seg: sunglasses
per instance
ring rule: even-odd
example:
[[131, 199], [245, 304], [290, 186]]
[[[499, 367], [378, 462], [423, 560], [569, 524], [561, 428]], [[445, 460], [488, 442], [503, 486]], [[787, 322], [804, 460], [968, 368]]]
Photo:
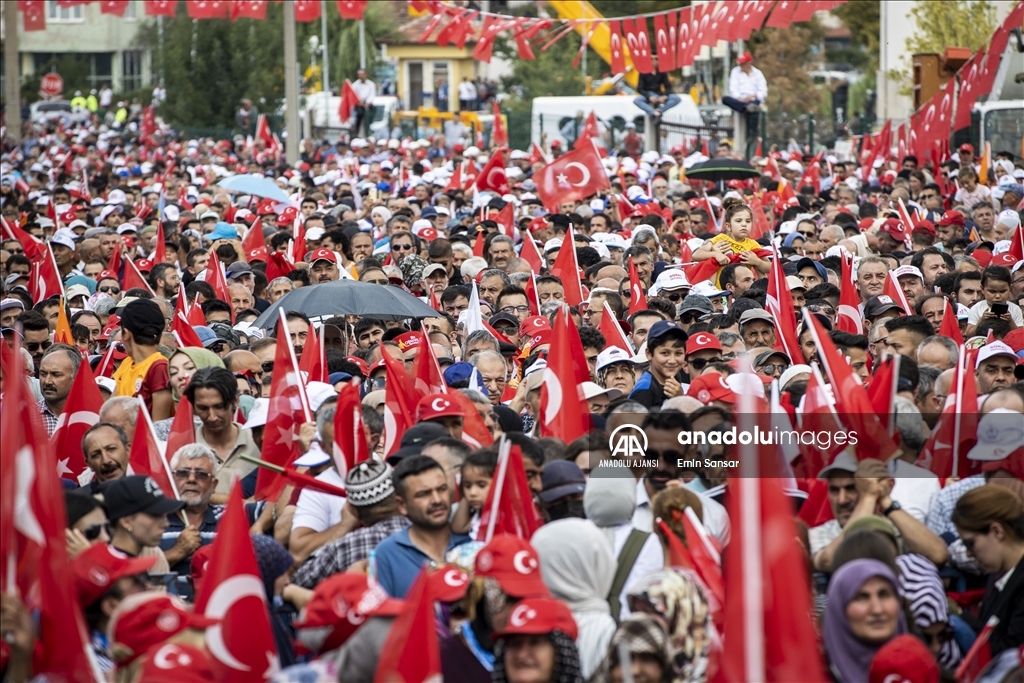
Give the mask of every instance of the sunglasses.
[[207, 348], [214, 353], [219, 353], [225, 350], [226, 346], [226, 342], [216, 342], [212, 344]]
[[20, 248], [16, 248], [18, 249], [8, 249], [9, 253], [14, 254], [23, 254], [24, 250]]
[[714, 357], [707, 359], [696, 359], [689, 361], [689, 365], [699, 372], [705, 369], [710, 364], [724, 361], [722, 357]]
[[272, 373], [274, 365], [274, 361], [266, 361], [261, 364], [261, 367], [264, 373]]
[[82, 532], [83, 536], [89, 541], [96, 541], [105, 530], [109, 538], [110, 534], [110, 525], [109, 520], [101, 523], [91, 525], [83, 529]]
[[815, 304], [806, 307], [809, 312], [816, 313], [821, 313], [830, 316], [835, 314], [835, 310], [829, 306], [823, 306]]
[[403, 244], [396, 244], [391, 247], [393, 251], [410, 251], [414, 248], [410, 243], [409, 245]]
[[98, 287], [99, 291], [103, 293], [118, 294], [122, 290], [118, 287]]
[[27, 342], [25, 346], [30, 353], [33, 353], [40, 350], [46, 351], [54, 343], [50, 340], [46, 340], [41, 342]]
[[687, 312], [683, 313], [679, 316], [680, 321], [687, 324], [692, 323], [698, 321], [702, 318], [704, 314], [700, 313], [691, 313]]
[[805, 232], [801, 231], [800, 234], [804, 236], [806, 238], [812, 238], [816, 237], [816, 232], [812, 231], [808, 232]]
[[677, 292], [667, 292], [662, 295], [666, 298], [675, 303], [677, 303], [685, 297], [683, 293]]
[[179, 479], [186, 480], [194, 476], [196, 480], [201, 482], [209, 480], [212, 476], [212, 474], [203, 470], [183, 468], [181, 469], [174, 470], [174, 476]]
[[506, 336], [513, 335], [517, 332], [517, 328], [509, 326], [500, 326], [493, 328], [498, 332]]
[[766, 365], [762, 365], [759, 369], [763, 374], [772, 375], [776, 372], [782, 373], [789, 368], [789, 364], [768, 364]]

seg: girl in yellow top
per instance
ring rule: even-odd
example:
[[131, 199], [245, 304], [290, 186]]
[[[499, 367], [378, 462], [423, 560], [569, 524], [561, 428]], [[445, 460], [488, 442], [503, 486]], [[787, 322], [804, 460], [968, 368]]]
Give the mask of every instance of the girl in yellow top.
[[749, 266], [760, 274], [765, 275], [770, 272], [770, 262], [758, 256], [756, 251], [764, 248], [749, 237], [753, 222], [753, 214], [751, 209], [737, 200], [729, 199], [725, 204], [726, 209], [723, 224], [723, 233], [715, 236], [703, 244], [692, 256], [694, 261], [702, 261], [714, 258], [719, 264], [720, 268], [734, 262], [729, 256], [735, 253], [739, 258], [739, 262]]

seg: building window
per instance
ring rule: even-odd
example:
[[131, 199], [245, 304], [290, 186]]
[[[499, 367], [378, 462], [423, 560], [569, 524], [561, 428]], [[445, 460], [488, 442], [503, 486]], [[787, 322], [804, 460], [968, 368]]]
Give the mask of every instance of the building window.
[[138, 89], [142, 87], [143, 50], [127, 50], [122, 53], [122, 91], [130, 91]]
[[136, 0], [129, 0], [124, 13], [123, 18], [127, 20], [137, 20], [137, 4]]
[[113, 63], [114, 53], [94, 53], [90, 55], [91, 57], [91, 67], [90, 74], [88, 78], [91, 90], [92, 88], [99, 90], [102, 85], [106, 83], [113, 84]]
[[56, 0], [47, 0], [47, 20], [54, 23], [67, 22], [80, 22], [84, 21], [84, 14], [83, 5], [77, 5], [69, 7], [65, 7], [59, 6]]

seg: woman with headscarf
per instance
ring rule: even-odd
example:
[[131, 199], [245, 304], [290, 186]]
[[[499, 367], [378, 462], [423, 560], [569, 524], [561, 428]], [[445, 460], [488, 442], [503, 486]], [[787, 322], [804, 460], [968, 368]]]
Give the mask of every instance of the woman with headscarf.
[[627, 679], [623, 669], [624, 663], [620, 659], [621, 649], [624, 645], [629, 654], [629, 666], [633, 680], [639, 683], [670, 683], [673, 679], [673, 670], [669, 637], [661, 621], [652, 615], [642, 614], [634, 614], [623, 621], [614, 635], [606, 657], [600, 668], [591, 679], [591, 683], [610, 683]]
[[577, 624], [579, 632], [576, 642], [583, 677], [588, 680], [604, 658], [616, 628], [607, 599], [615, 574], [615, 559], [604, 535], [591, 521], [573, 518], [555, 521], [545, 525], [533, 535], [531, 542], [539, 557], [542, 578], [554, 597], [564, 601], [570, 608]]
[[269, 536], [256, 534], [251, 537], [266, 596], [270, 622], [278, 652], [280, 664], [283, 668], [295, 664], [294, 646], [289, 628], [278, 613], [277, 608], [281, 602], [281, 593], [288, 581], [288, 573], [294, 563], [294, 559], [285, 547]]
[[912, 619], [915, 633], [927, 646], [940, 665], [949, 670], [954, 670], [963, 657], [954, 636], [954, 628], [950, 619], [947, 598], [936, 566], [921, 555], [908, 554], [898, 556], [895, 561], [899, 568], [899, 587]]
[[895, 636], [906, 633], [907, 629], [901, 606], [897, 580], [892, 570], [880, 561], [871, 559], [857, 559], [845, 564], [832, 576], [828, 590], [828, 606], [825, 612], [823, 629], [826, 652], [834, 676], [841, 683], [862, 683], [868, 680], [868, 670], [875, 653]]
[[587, 519], [591, 520], [604, 534], [616, 559], [616, 570], [611, 591], [608, 597], [613, 618], [620, 620], [631, 613], [626, 601], [627, 587], [641, 577], [664, 566], [664, 553], [657, 537], [653, 534], [636, 529], [631, 522], [636, 505], [636, 485], [632, 477], [623, 477], [619, 471], [608, 468], [593, 469], [584, 493], [584, 507]]
[[191, 347], [183, 347], [176, 350], [168, 361], [168, 373], [174, 404], [177, 405], [185, 388], [197, 370], [207, 367], [225, 367], [221, 358], [211, 351], [203, 348]]
[[496, 641], [494, 667], [491, 679], [493, 683], [581, 683], [586, 679], [582, 674], [575, 640], [577, 636], [577, 627], [570, 609], [560, 601], [549, 598], [529, 598], [520, 602], [510, 614], [506, 627], [493, 634]]

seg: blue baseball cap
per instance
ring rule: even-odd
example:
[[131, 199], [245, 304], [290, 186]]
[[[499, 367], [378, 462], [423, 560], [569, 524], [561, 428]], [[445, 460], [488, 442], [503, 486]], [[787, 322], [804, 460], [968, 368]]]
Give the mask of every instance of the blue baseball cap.
[[688, 335], [686, 331], [673, 321], [662, 320], [654, 324], [650, 329], [647, 336], [647, 342], [649, 350], [654, 341], [666, 335], [672, 334], [680, 339], [684, 342], [688, 339]]
[[443, 371], [444, 381], [449, 385], [470, 380], [474, 367], [469, 362], [458, 362], [453, 364]]
[[796, 271], [797, 273], [804, 268], [810, 266], [814, 268], [823, 282], [828, 282], [827, 272], [824, 266], [819, 262], [809, 258], [805, 257], [796, 262]]
[[238, 234], [236, 229], [226, 222], [222, 221], [216, 223], [214, 230], [206, 236], [208, 240], [213, 241], [221, 239], [238, 239]]
[[203, 344], [204, 348], [208, 347], [219, 340], [218, 336], [210, 327], [204, 326], [197, 326], [193, 329], [196, 331], [197, 335]]

